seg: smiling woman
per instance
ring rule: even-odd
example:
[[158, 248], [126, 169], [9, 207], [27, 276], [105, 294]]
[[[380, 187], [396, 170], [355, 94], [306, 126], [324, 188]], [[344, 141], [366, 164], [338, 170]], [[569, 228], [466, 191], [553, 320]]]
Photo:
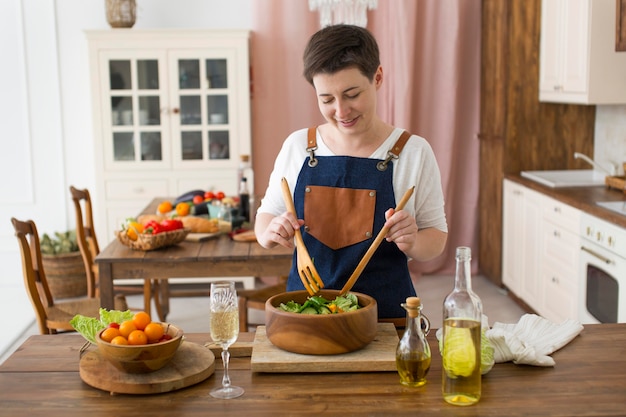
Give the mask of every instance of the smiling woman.
[[[478, 191], [477, 185], [478, 143], [469, 136], [478, 130], [478, 103], [480, 80], [480, 2], [449, 2], [444, 5], [440, 2], [379, 2], [378, 7], [368, 12], [368, 27], [377, 38], [382, 54], [384, 86], [377, 95], [378, 116], [396, 125], [426, 137], [434, 150], [444, 183], [444, 190], [450, 190], [446, 211], [459, 216], [449, 238], [455, 241], [468, 242], [475, 241], [475, 222], [467, 220], [475, 216]], [[258, 179], [269, 175], [273, 166], [263, 161], [271, 161], [280, 147], [280, 132], [284, 134], [319, 118], [316, 101], [302, 99], [311, 95], [310, 86], [298, 79], [299, 73], [293, 69], [299, 67], [300, 55], [290, 54], [284, 59], [277, 60], [277, 50], [292, 50], [291, 41], [298, 35], [300, 45], [319, 27], [318, 15], [307, 10], [307, 5], [296, 2], [271, 1], [261, 6], [254, 2], [255, 30], [265, 35], [256, 39], [253, 63], [255, 70], [255, 85], [274, 94], [257, 94], [253, 103], [254, 116], [261, 122], [253, 124], [254, 136], [267, 138], [263, 147], [255, 150], [254, 161]], [[414, 274], [454, 269], [453, 247], [445, 255], [426, 263], [410, 263]], [[298, 102], [298, 114], [287, 110], [288, 103]], [[468, 155], [462, 166], [454, 162], [458, 154]], [[282, 19], [286, 12], [303, 17], [297, 20]], [[342, 119], [348, 124], [352, 116]], [[460, 107], [462, 111], [449, 111]], [[450, 183], [458, 184], [451, 188]]]

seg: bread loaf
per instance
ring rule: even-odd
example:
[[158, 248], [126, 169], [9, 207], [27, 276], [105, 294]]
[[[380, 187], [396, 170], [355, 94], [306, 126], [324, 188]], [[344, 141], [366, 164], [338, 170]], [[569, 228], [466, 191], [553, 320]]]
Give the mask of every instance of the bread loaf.
[[217, 219], [207, 219], [199, 217], [193, 216], [178, 217], [183, 223], [184, 227], [190, 229], [192, 233], [215, 233], [219, 231], [218, 223]]
[[167, 218], [166, 216], [157, 214], [142, 214], [137, 217], [137, 221], [142, 224], [144, 224], [148, 222], [153, 220], [159, 222], [159, 223]]

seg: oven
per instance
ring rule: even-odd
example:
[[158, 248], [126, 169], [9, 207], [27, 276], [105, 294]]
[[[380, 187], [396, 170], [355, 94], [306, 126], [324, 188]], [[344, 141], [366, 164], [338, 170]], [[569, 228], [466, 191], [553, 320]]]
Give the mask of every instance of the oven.
[[626, 323], [626, 230], [615, 225], [590, 215], [583, 212], [581, 219], [580, 285], [579, 319], [583, 324], [598, 323]]

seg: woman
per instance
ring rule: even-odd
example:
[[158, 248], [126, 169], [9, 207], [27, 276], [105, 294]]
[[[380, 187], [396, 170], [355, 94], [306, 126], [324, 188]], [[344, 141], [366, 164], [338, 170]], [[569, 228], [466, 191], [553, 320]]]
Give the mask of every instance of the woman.
[[[407, 264], [408, 260], [426, 261], [440, 255], [448, 238], [439, 170], [431, 148], [423, 138], [409, 134], [384, 122], [376, 114], [377, 94], [384, 80], [376, 39], [365, 29], [348, 25], [335, 25], [324, 28], [312, 36], [304, 52], [304, 76], [316, 91], [319, 109], [326, 122], [316, 128], [297, 130], [286, 139], [278, 156], [266, 192], [256, 216], [255, 230], [259, 243], [267, 249], [279, 245], [293, 247], [294, 230], [301, 229], [306, 246], [326, 288], [341, 289], [381, 228], [387, 223], [390, 230], [352, 289], [376, 297], [380, 319], [404, 318], [405, 313], [400, 304], [409, 296], [415, 295]], [[292, 190], [298, 219], [287, 211], [282, 197], [280, 181], [285, 176]], [[296, 269], [295, 255], [287, 286], [288, 291], [304, 289]], [[394, 212], [394, 208], [406, 190], [413, 186], [415, 191], [403, 210]]]

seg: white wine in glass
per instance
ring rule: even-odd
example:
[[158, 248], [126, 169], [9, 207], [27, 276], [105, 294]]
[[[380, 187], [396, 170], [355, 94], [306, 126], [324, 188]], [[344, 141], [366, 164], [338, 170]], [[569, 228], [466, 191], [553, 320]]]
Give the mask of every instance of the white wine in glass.
[[239, 397], [244, 393], [244, 389], [240, 387], [231, 385], [229, 374], [229, 364], [230, 354], [228, 349], [237, 339], [239, 332], [239, 317], [237, 297], [234, 281], [219, 281], [211, 284], [210, 307], [210, 330], [212, 341], [222, 347], [222, 358], [224, 370], [221, 387], [213, 389], [209, 394], [214, 397], [226, 399]]

